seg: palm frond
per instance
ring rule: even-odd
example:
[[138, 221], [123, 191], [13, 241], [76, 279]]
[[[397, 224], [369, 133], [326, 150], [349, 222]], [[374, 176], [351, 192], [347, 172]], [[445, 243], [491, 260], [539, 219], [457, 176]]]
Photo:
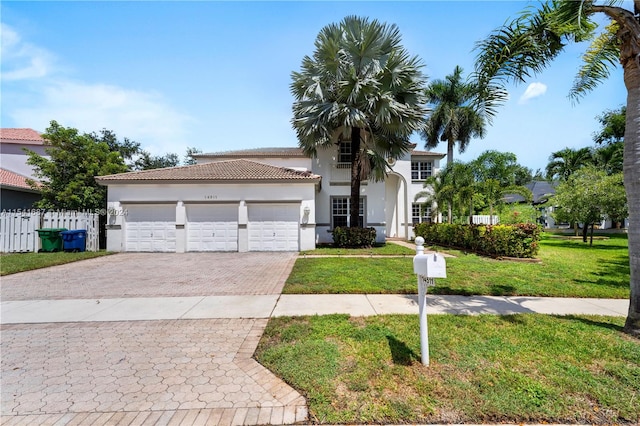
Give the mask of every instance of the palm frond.
[[611, 69], [616, 67], [619, 63], [620, 51], [620, 46], [616, 33], [619, 28], [618, 23], [612, 22], [606, 28], [599, 36], [595, 38], [587, 51], [582, 58], [584, 62], [577, 75], [570, 91], [569, 97], [574, 100], [578, 100], [588, 92], [594, 89], [601, 82], [609, 77]]

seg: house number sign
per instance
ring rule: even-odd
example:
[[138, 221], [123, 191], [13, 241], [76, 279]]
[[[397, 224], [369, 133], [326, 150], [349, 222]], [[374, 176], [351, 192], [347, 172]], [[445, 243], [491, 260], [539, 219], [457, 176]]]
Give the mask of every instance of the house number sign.
[[204, 198], [206, 200], [217, 200], [218, 198], [218, 196], [216, 195], [205, 195]]

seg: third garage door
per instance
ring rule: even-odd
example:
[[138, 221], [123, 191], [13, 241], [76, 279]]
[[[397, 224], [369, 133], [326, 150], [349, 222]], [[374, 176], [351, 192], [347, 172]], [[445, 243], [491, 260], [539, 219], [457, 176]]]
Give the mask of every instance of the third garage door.
[[187, 234], [187, 251], [238, 251], [238, 205], [229, 205], [215, 204], [213, 205], [187, 205], [187, 222], [186, 226]]
[[299, 251], [299, 246], [298, 242], [299, 238], [299, 204], [255, 204], [248, 206], [248, 247], [249, 251]]

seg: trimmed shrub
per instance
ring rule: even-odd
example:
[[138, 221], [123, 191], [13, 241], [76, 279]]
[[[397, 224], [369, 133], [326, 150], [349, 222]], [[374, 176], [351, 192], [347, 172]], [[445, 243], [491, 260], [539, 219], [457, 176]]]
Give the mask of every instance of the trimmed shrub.
[[357, 248], [368, 248], [374, 246], [376, 239], [376, 231], [373, 227], [367, 228], [345, 227], [335, 227], [332, 233], [333, 237], [334, 245], [338, 247]]
[[414, 228], [415, 236], [422, 236], [427, 243], [466, 249], [488, 255], [523, 258], [533, 258], [538, 253], [541, 229], [537, 224], [523, 223], [511, 225], [473, 225], [441, 224], [419, 223]]

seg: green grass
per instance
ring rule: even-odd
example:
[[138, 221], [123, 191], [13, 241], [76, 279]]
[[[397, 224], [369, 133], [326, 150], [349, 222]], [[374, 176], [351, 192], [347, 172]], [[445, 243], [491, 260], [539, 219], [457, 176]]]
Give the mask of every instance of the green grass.
[[5, 275], [63, 264], [97, 257], [112, 254], [112, 252], [98, 251], [100, 252], [89, 252], [67, 253], [63, 252], [45, 253], [22, 253], [2, 254], [0, 257], [0, 275]]
[[[447, 259], [447, 279], [438, 279], [436, 287], [428, 289], [430, 293], [439, 294], [474, 295], [507, 295], [569, 297], [629, 298], [630, 277], [627, 240], [626, 234], [612, 234], [608, 240], [596, 240], [592, 247], [575, 240], [565, 239], [545, 234], [542, 239], [539, 257], [542, 262], [538, 264], [493, 259], [457, 251], [448, 251], [458, 257]], [[290, 294], [329, 293], [337, 294], [350, 293], [391, 293], [412, 294], [417, 292], [416, 278], [413, 274], [412, 255], [405, 258], [298, 258], [282, 292]]]
[[391, 243], [388, 243], [383, 245], [362, 249], [339, 248], [329, 247], [331, 246], [320, 247], [314, 250], [300, 252], [301, 256], [308, 255], [333, 255], [337, 256], [348, 255], [404, 255], [411, 256], [415, 255], [415, 250], [410, 248]]
[[470, 316], [436, 315], [429, 317], [430, 367], [420, 364], [419, 326], [417, 317], [400, 315], [353, 318], [341, 315], [271, 319], [256, 352], [256, 358], [306, 397], [313, 422], [338, 424], [397, 423], [495, 423], [504, 422], [618, 424], [638, 424], [640, 420], [640, 342], [622, 333], [624, 318], [585, 316], [558, 317], [535, 314], [509, 316]]

